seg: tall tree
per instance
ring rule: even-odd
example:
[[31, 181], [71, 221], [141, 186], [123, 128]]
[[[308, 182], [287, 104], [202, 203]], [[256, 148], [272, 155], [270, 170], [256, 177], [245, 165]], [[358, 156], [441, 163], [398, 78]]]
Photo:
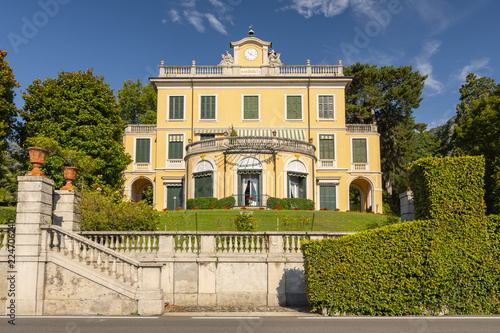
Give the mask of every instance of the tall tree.
[[416, 131], [419, 127], [414, 123], [413, 110], [418, 108], [422, 99], [421, 95], [425, 80], [427, 76], [423, 76], [409, 66], [394, 67], [390, 66], [383, 66], [379, 68], [375, 65], [357, 63], [345, 68], [344, 74], [354, 76], [353, 80], [346, 93], [346, 121], [353, 124], [360, 123], [377, 123], [380, 135], [381, 149], [381, 165], [384, 178], [384, 187], [391, 196], [393, 192], [404, 190], [407, 186], [401, 183], [405, 180], [404, 169], [411, 160], [416, 142]]
[[131, 80], [124, 81], [123, 88], [118, 89], [118, 102], [120, 109], [120, 116], [125, 123], [130, 124], [156, 124], [157, 104], [157, 96], [156, 91], [151, 82], [144, 87], [139, 79], [135, 83]]
[[[9, 146], [8, 140], [12, 139], [14, 133], [13, 129], [16, 122], [16, 117], [18, 114], [18, 110], [14, 104], [14, 88], [19, 87], [19, 85], [14, 78], [13, 72], [9, 65], [9, 61], [4, 60], [8, 52], [0, 50], [0, 165], [2, 164], [6, 155], [8, 146]], [[3, 174], [0, 170], [0, 178]]]
[[[57, 78], [44, 80], [36, 79], [23, 94], [25, 103], [22, 115], [25, 125], [22, 142], [28, 137], [43, 136], [53, 138], [64, 148], [74, 150], [92, 157], [95, 161], [95, 169], [86, 175], [86, 183], [98, 181], [117, 188], [123, 183], [122, 172], [131, 161], [130, 156], [125, 154], [122, 139], [124, 124], [119, 115], [119, 109], [113, 92], [105, 82], [103, 76], [95, 76], [92, 69], [86, 71], [72, 72], [60, 72]], [[62, 182], [62, 174], [60, 170], [63, 162], [60, 158], [53, 156], [48, 158], [45, 169], [47, 175], [56, 181], [56, 186], [60, 186]]]
[[461, 94], [460, 102], [457, 106], [457, 118], [459, 119], [455, 130], [456, 135], [455, 142], [456, 152], [472, 155], [484, 155], [486, 164], [485, 177], [485, 188], [486, 192], [485, 199], [488, 213], [500, 214], [500, 85], [496, 84], [494, 80], [490, 78], [478, 78], [473, 74], [469, 74], [466, 78], [466, 84], [462, 86], [460, 90]]

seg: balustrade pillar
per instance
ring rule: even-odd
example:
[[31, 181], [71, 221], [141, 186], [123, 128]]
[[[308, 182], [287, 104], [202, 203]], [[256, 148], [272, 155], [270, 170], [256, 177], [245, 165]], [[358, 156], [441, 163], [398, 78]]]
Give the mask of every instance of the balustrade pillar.
[[56, 190], [54, 194], [54, 224], [59, 226], [66, 230], [73, 232], [76, 231], [80, 231], [81, 213], [80, 202], [81, 204], [81, 195], [79, 192], [71, 190]]
[[41, 247], [47, 245], [42, 243], [42, 231], [39, 226], [51, 223], [52, 205], [52, 199], [54, 182], [43, 176], [20, 176], [18, 179], [18, 198], [16, 222], [15, 251], [16, 265], [15, 264], [16, 286], [16, 315], [42, 315], [43, 305], [43, 288], [44, 262], [40, 261]]

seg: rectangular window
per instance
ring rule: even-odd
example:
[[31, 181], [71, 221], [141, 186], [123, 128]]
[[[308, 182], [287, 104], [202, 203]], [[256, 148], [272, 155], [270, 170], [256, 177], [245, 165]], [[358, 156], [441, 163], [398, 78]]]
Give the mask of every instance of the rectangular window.
[[169, 135], [168, 155], [168, 159], [170, 160], [179, 159], [183, 159], [183, 147], [184, 149], [183, 140], [183, 136], [181, 135]]
[[172, 120], [180, 120], [184, 119], [184, 96], [170, 96], [169, 99], [169, 119]]
[[200, 119], [205, 120], [215, 120], [216, 118], [215, 110], [216, 106], [216, 96], [201, 96], [200, 99]]
[[319, 95], [318, 98], [318, 115], [319, 119], [334, 119], [334, 96], [332, 95]]
[[243, 119], [246, 120], [258, 120], [259, 118], [259, 96], [244, 96], [244, 104]]
[[287, 96], [287, 102], [286, 100], [287, 105], [287, 109], [286, 116], [288, 120], [293, 120], [302, 119], [302, 105], [301, 96]]
[[204, 140], [213, 139], [215, 138], [215, 134], [199, 134], [199, 139], [200, 141]]
[[206, 176], [199, 177], [195, 177], [195, 198], [204, 197], [213, 197], [213, 184], [212, 175], [204, 175]]
[[319, 137], [320, 159], [335, 159], [334, 135], [320, 135]]
[[352, 139], [353, 159], [353, 163], [367, 163], [367, 143], [366, 139], [362, 138], [355, 138], [357, 139]]
[[150, 163], [150, 140], [151, 139], [147, 138], [138, 139], [140, 138], [136, 139], [136, 146], [135, 163]]

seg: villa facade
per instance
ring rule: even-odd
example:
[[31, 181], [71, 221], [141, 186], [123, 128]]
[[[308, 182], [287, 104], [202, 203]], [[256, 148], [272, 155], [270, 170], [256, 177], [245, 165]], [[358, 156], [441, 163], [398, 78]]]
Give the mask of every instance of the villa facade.
[[141, 200], [143, 191], [149, 186], [153, 187], [155, 209], [186, 207], [186, 199], [201, 197], [222, 198], [232, 196], [236, 199], [236, 206], [266, 207], [268, 197], [289, 198], [307, 198], [314, 201], [317, 208], [349, 210], [349, 192], [355, 190], [360, 192], [362, 210], [370, 209], [374, 212], [382, 212], [382, 183], [379, 136], [376, 124], [350, 125], [345, 123], [345, 91], [353, 77], [344, 76], [341, 61], [336, 65], [310, 65], [294, 66], [284, 65], [279, 54], [272, 50], [272, 43], [256, 38], [251, 30], [248, 37], [230, 43], [233, 52], [223, 53], [221, 63], [215, 66], [199, 66], [193, 61], [191, 66], [171, 66], [161, 62], [158, 77], [150, 78], [158, 93], [157, 123], [153, 125], [130, 125], [125, 128], [124, 142], [126, 150], [134, 159], [125, 172], [125, 194], [136, 201]]

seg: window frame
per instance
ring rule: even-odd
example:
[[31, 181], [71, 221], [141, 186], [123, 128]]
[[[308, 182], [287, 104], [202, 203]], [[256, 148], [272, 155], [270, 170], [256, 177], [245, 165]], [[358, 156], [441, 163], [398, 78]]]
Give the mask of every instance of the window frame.
[[[254, 94], [246, 93], [247, 94], [242, 94], [241, 107], [241, 116], [242, 122], [260, 122], [261, 120], [261, 94], [259, 93]], [[244, 100], [245, 102], [245, 97], [251, 97], [253, 96], [258, 98], [258, 108], [257, 112], [258, 116], [256, 119], [245, 119], [245, 105]]]
[[[316, 105], [317, 117], [317, 121], [337, 121], [336, 117], [335, 98], [335, 94], [331, 93], [321, 93], [323, 94], [318, 93], [316, 96]], [[331, 118], [321, 118], [320, 115], [320, 97], [324, 97], [322, 96], [331, 96], [333, 99], [332, 106], [333, 104], [333, 117]]]
[[[167, 161], [178, 160], [183, 160], [185, 156], [185, 134], [183, 133], [168, 133], [166, 138], [167, 142], [166, 147], [166, 159]], [[170, 136], [175, 136], [181, 135], [182, 137], [182, 156], [183, 157], [174, 159], [169, 157], [170, 151]]]
[[[370, 158], [369, 157], [369, 138], [367, 137], [362, 137], [356, 136], [350, 138], [351, 148], [351, 163], [354, 164], [364, 164], [369, 165]], [[366, 162], [355, 162], [354, 159], [354, 147], [353, 140], [355, 140], [356, 139], [361, 139], [365, 140], [366, 154]]]
[[[145, 137], [139, 136], [134, 138], [134, 150], [133, 154], [134, 158], [134, 164], [151, 164], [152, 162], [152, 137]], [[137, 162], [137, 143], [138, 139], [148, 139], [149, 141], [149, 161], [147, 162]]]
[[[289, 93], [291, 94], [286, 94], [284, 95], [285, 99], [284, 98], [285, 108], [285, 121], [296, 122], [304, 122], [304, 98], [303, 94], [295, 94]], [[288, 97], [300, 97], [301, 101], [301, 107], [300, 111], [301, 113], [301, 117], [296, 119], [292, 118], [288, 118]]]
[[[198, 118], [199, 122], [217, 122], [218, 110], [218, 94], [199, 94], [198, 97], [198, 105], [199, 103], [198, 112]], [[205, 97], [214, 97], [215, 99], [215, 103], [214, 118], [210, 118], [204, 119], [202, 117], [202, 98]]]
[[[336, 133], [318, 133], [317, 136], [318, 144], [317, 149], [318, 147], [318, 160], [325, 160], [332, 161], [336, 161], [337, 153], [337, 140]], [[333, 150], [334, 158], [332, 159], [321, 158], [321, 139], [319, 138], [324, 135], [333, 136]]]
[[[172, 121], [177, 121], [182, 122], [186, 120], [186, 95], [184, 94], [168, 94], [167, 97], [167, 112], [166, 117], [167, 122]], [[183, 99], [183, 108], [182, 113], [183, 111], [183, 117], [181, 118], [170, 118], [170, 98], [172, 97], [182, 97]]]

